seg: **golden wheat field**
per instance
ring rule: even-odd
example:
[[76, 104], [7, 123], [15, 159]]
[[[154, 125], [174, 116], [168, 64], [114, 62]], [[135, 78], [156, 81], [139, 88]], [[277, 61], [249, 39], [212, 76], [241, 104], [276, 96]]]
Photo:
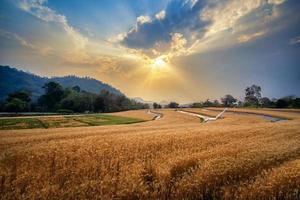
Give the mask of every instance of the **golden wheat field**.
[[[0, 199], [7, 199], [300, 199], [300, 114], [295, 112], [272, 110], [260, 110], [256, 112], [286, 116], [289, 120], [272, 123], [261, 117], [249, 115], [240, 115], [228, 112], [219, 120], [201, 124], [199, 119], [193, 116], [182, 114], [170, 109], [156, 111], [164, 114], [160, 120], [150, 120], [154, 117], [145, 110], [115, 113], [114, 115], [144, 119], [149, 121], [134, 124], [86, 127], [14, 130], [0, 131], [0, 151], [1, 155], [0, 172]], [[189, 109], [190, 111], [204, 113], [215, 116], [220, 111], [203, 109]]]

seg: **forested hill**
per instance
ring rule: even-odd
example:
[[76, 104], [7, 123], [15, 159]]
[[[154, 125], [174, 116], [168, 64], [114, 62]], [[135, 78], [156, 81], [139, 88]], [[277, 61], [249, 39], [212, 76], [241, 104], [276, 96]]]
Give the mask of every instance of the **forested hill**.
[[16, 91], [23, 90], [30, 91], [32, 95], [33, 99], [35, 99], [44, 93], [42, 86], [47, 82], [54, 81], [60, 83], [64, 87], [72, 87], [77, 85], [83, 90], [94, 93], [99, 93], [103, 89], [104, 89], [116, 94], [123, 94], [119, 90], [113, 87], [98, 80], [92, 78], [86, 77], [78, 77], [73, 75], [69, 76], [48, 78], [49, 77], [42, 77], [7, 66], [0, 66], [0, 101], [5, 100], [8, 94]]

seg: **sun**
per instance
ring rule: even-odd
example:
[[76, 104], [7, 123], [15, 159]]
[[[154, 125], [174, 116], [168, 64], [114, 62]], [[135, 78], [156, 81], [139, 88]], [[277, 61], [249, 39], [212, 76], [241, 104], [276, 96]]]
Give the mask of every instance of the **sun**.
[[162, 69], [166, 67], [167, 65], [166, 61], [161, 57], [156, 58], [154, 59], [152, 64], [151, 67], [155, 69]]
[[145, 83], [148, 85], [150, 85], [160, 79], [162, 79], [161, 80], [169, 77], [174, 73], [170, 64], [168, 57], [164, 55], [161, 56], [157, 57], [150, 60], [149, 58], [149, 62], [144, 66], [147, 67], [147, 78], [145, 79]]
[[166, 65], [166, 63], [162, 58], [158, 58], [154, 60], [154, 65], [158, 66], [162, 66]]

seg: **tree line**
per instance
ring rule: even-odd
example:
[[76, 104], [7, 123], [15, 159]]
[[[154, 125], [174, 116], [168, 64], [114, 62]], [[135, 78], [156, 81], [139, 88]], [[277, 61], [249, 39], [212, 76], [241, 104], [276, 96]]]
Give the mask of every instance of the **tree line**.
[[[5, 102], [0, 104], [0, 111], [13, 112], [55, 112], [66, 113], [101, 112], [114, 112], [139, 109], [145, 109], [149, 108], [149, 104], [144, 104], [130, 99], [123, 95], [118, 95], [114, 93], [104, 90], [101, 91], [97, 94], [85, 91], [78, 86], [63, 88], [58, 82], [49, 82], [43, 85], [44, 94], [40, 96], [36, 102], [33, 102], [31, 98], [31, 93], [27, 91], [17, 91], [9, 94]], [[216, 100], [212, 101], [208, 99], [202, 102], [195, 102], [189, 106], [195, 108], [206, 107], [251, 107], [274, 108], [300, 108], [300, 97], [288, 96], [277, 99], [270, 99], [261, 95], [262, 90], [260, 86], [256, 85], [252, 85], [245, 88], [245, 94], [244, 101], [240, 101], [238, 100], [230, 94], [228, 94], [221, 98], [220, 101]], [[173, 101], [163, 107], [171, 108], [177, 108], [181, 106]], [[153, 108], [158, 109], [164, 106], [153, 102]]]
[[[260, 108], [258, 107], [265, 108], [300, 108], [300, 98], [295, 96], [288, 96], [277, 99], [271, 99], [267, 97], [262, 97], [262, 88], [259, 86], [254, 84], [246, 88], [245, 91], [244, 101], [240, 101], [236, 98], [231, 95], [232, 94], [227, 94], [219, 100], [216, 100], [212, 101], [208, 99], [205, 101], [193, 103], [189, 106], [193, 108], [210, 107], [253, 107]], [[178, 103], [174, 102], [170, 102], [169, 104], [164, 107], [171, 108], [176, 108], [180, 107]], [[159, 104], [155, 103], [154, 108], [159, 108]]]
[[97, 94], [89, 92], [82, 90], [79, 86], [75, 86], [70, 88], [63, 88], [59, 83], [55, 82], [49, 82], [44, 84], [42, 88], [44, 89], [44, 94], [40, 96], [36, 102], [33, 102], [31, 98], [31, 93], [27, 91], [17, 91], [9, 94], [5, 102], [0, 105], [0, 111], [13, 112], [55, 112], [68, 113], [99, 112], [115, 112], [127, 110], [142, 109], [149, 108], [148, 104], [140, 103], [126, 97], [126, 96], [113, 93], [106, 90], [102, 90]]

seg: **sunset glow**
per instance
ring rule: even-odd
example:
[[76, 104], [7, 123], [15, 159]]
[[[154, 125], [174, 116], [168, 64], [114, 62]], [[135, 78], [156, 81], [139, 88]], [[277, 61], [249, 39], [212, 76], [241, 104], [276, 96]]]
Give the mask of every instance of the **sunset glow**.
[[[148, 100], [190, 102], [198, 100], [215, 99], [223, 95], [225, 91], [236, 96], [243, 96], [243, 90], [247, 85], [255, 83], [262, 86], [265, 95], [275, 98], [291, 94], [299, 95], [300, 77], [299, 58], [300, 44], [299, 14], [300, 4], [297, 0], [271, 0], [221, 1], [217, 3], [211, 0], [204, 1], [190, 0], [185, 1], [173, 0], [152, 1], [148, 0], [84, 1], [36, 0], [0, 0], [0, 40], [1, 44], [0, 59], [2, 65], [8, 65], [43, 76], [62, 76], [71, 74], [96, 78], [119, 89], [130, 97], [141, 97]], [[144, 83], [151, 80], [146, 92]]]
[[154, 69], [161, 69], [167, 67], [167, 63], [163, 60], [165, 59], [159, 57], [159, 58], [154, 59], [153, 64], [150, 66]]

